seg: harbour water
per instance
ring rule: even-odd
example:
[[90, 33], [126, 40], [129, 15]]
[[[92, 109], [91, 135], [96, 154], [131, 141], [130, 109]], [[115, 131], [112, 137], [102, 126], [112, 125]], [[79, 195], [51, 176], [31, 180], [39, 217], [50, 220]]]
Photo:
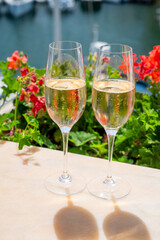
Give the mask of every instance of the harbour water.
[[[138, 55], [147, 54], [152, 49], [154, 45], [160, 44], [160, 28], [156, 13], [157, 6], [154, 4], [126, 3], [120, 4], [102, 3], [100, 10], [91, 13], [82, 9], [79, 1], [77, 1], [75, 11], [68, 13], [62, 13], [61, 16], [62, 40], [71, 40], [80, 42], [82, 45], [84, 57], [86, 58], [89, 52], [90, 43], [92, 42], [92, 30], [95, 23], [98, 27], [99, 35], [98, 40], [110, 43], [123, 43], [132, 46], [134, 52]], [[42, 68], [46, 66], [46, 63], [49, 43], [54, 40], [54, 19], [52, 11], [48, 8], [48, 3], [35, 3], [34, 10], [19, 18], [14, 18], [7, 14], [0, 14], [0, 60], [4, 60], [16, 50], [23, 51], [29, 58], [29, 64], [38, 68]]]

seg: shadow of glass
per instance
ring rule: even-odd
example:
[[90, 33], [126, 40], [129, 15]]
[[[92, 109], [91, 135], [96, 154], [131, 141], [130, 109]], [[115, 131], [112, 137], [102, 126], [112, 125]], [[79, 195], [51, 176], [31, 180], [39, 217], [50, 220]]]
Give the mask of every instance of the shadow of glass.
[[32, 164], [36, 166], [38, 166], [41, 164], [37, 163], [33, 163], [34, 159], [35, 160], [33, 156], [33, 154], [41, 150], [37, 147], [31, 147], [29, 148], [28, 148], [22, 152], [19, 152], [14, 155], [17, 156], [21, 158], [23, 162], [24, 165], [27, 165]]
[[107, 216], [104, 220], [103, 225], [103, 229], [107, 240], [151, 240], [150, 235], [144, 223], [140, 218], [133, 214], [128, 212], [122, 211], [120, 209], [116, 204], [114, 200], [114, 203], [115, 211]]
[[56, 235], [59, 240], [98, 240], [98, 227], [95, 218], [89, 211], [84, 208], [78, 206], [74, 206], [72, 202], [68, 196], [68, 206], [63, 208], [58, 211], [54, 218], [54, 223], [53, 223]]

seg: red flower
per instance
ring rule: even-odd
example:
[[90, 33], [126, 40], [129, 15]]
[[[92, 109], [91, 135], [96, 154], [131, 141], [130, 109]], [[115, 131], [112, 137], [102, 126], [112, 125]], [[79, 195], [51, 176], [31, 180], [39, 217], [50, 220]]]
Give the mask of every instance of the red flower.
[[136, 54], [134, 52], [133, 54], [133, 58], [134, 72], [137, 73], [138, 73], [139, 70], [137, 68], [139, 67], [139, 63], [136, 62], [137, 58], [138, 59]]
[[33, 104], [34, 103], [37, 101], [37, 97], [32, 93], [30, 96], [30, 100]]
[[151, 78], [151, 81], [156, 83], [160, 82], [160, 45], [156, 45], [158, 46], [154, 46], [153, 50], [150, 53], [149, 51], [149, 56], [143, 56], [145, 55], [139, 56], [141, 60], [139, 67], [139, 78], [141, 78], [143, 80], [148, 80], [146, 79]]
[[22, 67], [20, 71], [22, 76], [26, 76], [29, 72], [29, 71], [28, 67], [23, 67], [23, 69]]
[[156, 83], [160, 82], [160, 70], [158, 71], [154, 71], [150, 74], [152, 77], [152, 82], [156, 82]]
[[46, 97], [43, 96], [39, 97], [39, 99], [40, 103], [41, 102], [43, 110], [46, 111], [45, 98]]
[[20, 57], [19, 54], [18, 50], [17, 52], [16, 50], [12, 55], [12, 56], [7, 58], [8, 63], [9, 61], [8, 65], [8, 69], [13, 69], [17, 70], [21, 65], [21, 63], [26, 63], [27, 61], [27, 57], [25, 55]]
[[35, 84], [29, 84], [27, 87], [26, 91], [29, 92], [33, 92], [38, 93], [39, 91], [39, 87]]
[[40, 92], [39, 91], [39, 87], [37, 85], [33, 85], [33, 91], [36, 93]]
[[36, 116], [38, 112], [38, 110], [36, 106], [34, 105], [32, 109], [32, 112], [34, 116]]
[[22, 93], [19, 97], [20, 101], [23, 101], [25, 97]]
[[38, 83], [41, 87], [43, 84], [43, 80], [40, 79]]
[[126, 72], [127, 74], [128, 63], [129, 65], [129, 60], [126, 55], [122, 55], [124, 60], [124, 63], [122, 60], [120, 67], [119, 65], [119, 70], [120, 68], [121, 72], [125, 74]]
[[38, 83], [40, 85], [38, 86], [42, 86], [44, 81], [44, 77], [41, 77]]
[[38, 83], [41, 87], [43, 85], [44, 81], [44, 76], [42, 76], [39, 81]]
[[152, 58], [155, 62], [157, 66], [156, 66], [159, 70], [160, 68], [160, 45], [155, 45], [157, 46], [154, 46], [152, 51], [150, 52], [149, 53], [150, 58]]
[[31, 80], [31, 82], [35, 83], [37, 79], [36, 76], [37, 75], [32, 75]]
[[36, 116], [39, 110], [40, 111], [42, 108], [45, 112], [46, 111], [45, 100], [44, 102], [44, 97], [36, 97], [38, 98], [34, 99], [36, 101], [33, 101], [34, 107], [33, 105], [32, 112], [34, 116]]
[[[128, 74], [129, 70], [129, 66], [130, 62], [129, 63], [130, 59], [129, 56], [128, 56], [124, 54], [123, 56], [122, 54], [124, 61], [124, 63], [123, 61], [119, 67], [119, 69], [120, 69], [122, 73], [127, 74]], [[136, 62], [137, 59], [136, 54], [133, 53], [133, 62], [134, 72], [137, 73], [138, 71], [137, 67], [139, 67], [139, 64], [137, 63]]]
[[[38, 83], [41, 87], [44, 81], [44, 76], [43, 76], [38, 79], [36, 75], [34, 70], [30, 72], [27, 71], [29, 71], [27, 67], [25, 67], [21, 69], [22, 77], [24, 76], [24, 80], [26, 81], [23, 81], [24, 85], [24, 88], [21, 89], [20, 100], [22, 101], [24, 100], [29, 103], [28, 106], [29, 107], [31, 107], [33, 116], [36, 116], [38, 112], [42, 109], [45, 111], [46, 111], [45, 100], [43, 96], [37, 96], [39, 93], [39, 86], [35, 83], [38, 82]], [[24, 74], [27, 74], [27, 77], [25, 77], [26, 75]]]

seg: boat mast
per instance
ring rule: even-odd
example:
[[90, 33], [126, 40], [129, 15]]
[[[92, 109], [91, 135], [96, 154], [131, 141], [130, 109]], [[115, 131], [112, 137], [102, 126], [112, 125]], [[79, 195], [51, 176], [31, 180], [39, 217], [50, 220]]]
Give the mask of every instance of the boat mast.
[[54, 36], [54, 41], [61, 41], [61, 12], [59, 6], [59, 0], [51, 0], [54, 1], [53, 8], [53, 13], [54, 29], [54, 34], [53, 38]]

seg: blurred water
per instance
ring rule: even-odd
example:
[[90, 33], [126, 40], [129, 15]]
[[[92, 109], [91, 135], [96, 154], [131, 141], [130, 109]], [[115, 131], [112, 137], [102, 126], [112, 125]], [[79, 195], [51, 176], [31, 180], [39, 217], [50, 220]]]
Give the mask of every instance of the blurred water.
[[[93, 14], [82, 10], [80, 2], [76, 2], [76, 8], [74, 12], [70, 13], [62, 13], [62, 40], [72, 40], [80, 42], [82, 45], [84, 56], [87, 56], [89, 52], [89, 47], [92, 40], [92, 30], [93, 24], [98, 24], [99, 28], [99, 41], [122, 43], [132, 46], [134, 51], [137, 55], [148, 54], [155, 44], [160, 44], [160, 31], [157, 19], [156, 18], [156, 5], [138, 4], [117, 4], [103, 3], [101, 9]], [[15, 50], [24, 51], [28, 56], [30, 65], [40, 68], [45, 67], [48, 53], [48, 44], [54, 40], [53, 31], [54, 33], [54, 26], [52, 13], [49, 10], [47, 3], [43, 4], [36, 4], [34, 10], [25, 16], [15, 19], [6, 14], [0, 15], [0, 60], [5, 60]]]

